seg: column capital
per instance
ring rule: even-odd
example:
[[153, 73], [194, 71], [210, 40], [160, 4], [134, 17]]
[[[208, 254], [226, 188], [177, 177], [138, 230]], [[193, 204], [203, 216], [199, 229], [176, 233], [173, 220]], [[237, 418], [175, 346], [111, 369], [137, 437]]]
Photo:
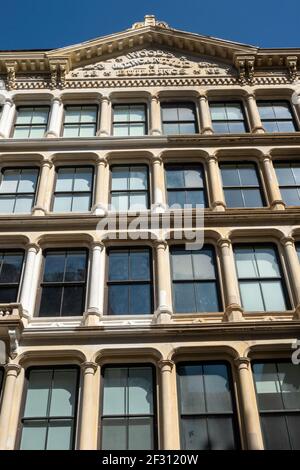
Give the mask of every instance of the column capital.
[[242, 369], [246, 369], [248, 370], [251, 363], [251, 361], [249, 357], [244, 356], [240, 356], [236, 358], [235, 357], [234, 362], [236, 366], [239, 370]]
[[217, 244], [220, 248], [224, 247], [228, 247], [229, 248], [232, 244], [231, 240], [229, 238], [223, 237], [225, 238], [220, 238], [217, 240]]
[[150, 99], [156, 102], [157, 103], [161, 102], [160, 101], [159, 95], [156, 93], [152, 94], [151, 93]]
[[13, 363], [8, 363], [4, 366], [6, 373], [7, 374], [8, 374], [12, 372], [15, 377], [17, 377], [21, 371], [22, 369], [22, 368], [19, 364]]
[[91, 243], [91, 247], [93, 251], [94, 250], [100, 249], [101, 252], [104, 248], [105, 250], [105, 245], [103, 241], [94, 241]]
[[157, 163], [162, 164], [163, 162], [163, 161], [162, 157], [158, 155], [154, 155], [152, 158], [152, 162], [155, 163]]
[[11, 108], [14, 104], [14, 102], [12, 98], [8, 97], [6, 97], [3, 102], [3, 105], [7, 105], [6, 104], [10, 106]]
[[53, 96], [51, 100], [51, 102], [52, 104], [56, 102], [59, 104], [63, 104], [61, 103], [63, 102], [61, 97], [57, 96]]
[[283, 236], [280, 240], [280, 241], [283, 246], [294, 246], [295, 240], [292, 236]]
[[101, 103], [104, 102], [110, 103], [111, 101], [110, 97], [106, 96], [108, 95], [104, 95], [100, 97], [100, 101]]
[[106, 157], [98, 157], [96, 161], [96, 165], [98, 166], [102, 166], [102, 164], [105, 168], [107, 166], [108, 162]]
[[53, 162], [51, 160], [47, 159], [43, 160], [42, 159], [41, 166], [44, 167], [48, 167], [50, 169], [54, 166]]
[[163, 371], [171, 372], [172, 370], [175, 365], [174, 361], [167, 359], [163, 359], [158, 362], [158, 367]]
[[248, 91], [245, 95], [245, 96], [247, 100], [250, 99], [256, 99], [255, 91]]
[[198, 99], [201, 100], [208, 101], [208, 99], [207, 92], [205, 91], [199, 91], [198, 94]]
[[156, 239], [157, 240], [153, 240], [153, 244], [156, 249], [162, 249], [166, 250], [166, 249], [168, 246], [168, 244], [166, 240], [162, 240]]
[[36, 255], [40, 250], [40, 246], [36, 243], [28, 243], [26, 246], [27, 251], [30, 252], [34, 252]]
[[267, 153], [263, 154], [262, 154], [258, 157], [263, 161], [268, 161], [272, 162], [272, 158], [271, 154]]
[[218, 163], [219, 159], [217, 155], [213, 154], [209, 154], [206, 158], [206, 159], [208, 162], [208, 163], [212, 161], [212, 162], [217, 163]]
[[94, 375], [98, 368], [98, 364], [91, 361], [87, 361], [81, 364], [82, 373], [83, 372], [85, 374], [92, 374]]

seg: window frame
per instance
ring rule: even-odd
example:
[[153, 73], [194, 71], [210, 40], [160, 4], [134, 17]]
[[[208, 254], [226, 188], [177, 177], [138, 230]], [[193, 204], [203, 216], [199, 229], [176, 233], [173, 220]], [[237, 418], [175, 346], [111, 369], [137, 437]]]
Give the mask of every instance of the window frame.
[[[84, 103], [86, 104], [78, 103], [64, 103], [63, 110], [63, 117], [61, 127], [60, 136], [65, 139], [66, 138], [72, 138], [76, 139], [79, 138], [83, 139], [87, 138], [96, 137], [99, 127], [99, 114], [100, 116], [99, 108], [98, 104], [94, 103]], [[79, 136], [73, 137], [68, 137], [64, 136], [65, 123], [66, 111], [67, 108], [73, 108], [76, 107], [95, 107], [96, 109], [96, 117], [95, 122], [87, 122], [82, 124], [95, 124], [95, 134], [94, 136], [84, 137]], [[78, 126], [80, 129], [81, 123], [79, 121]], [[70, 124], [72, 125], [71, 123], [67, 123], [67, 125]]]
[[[37, 108], [48, 108], [48, 111], [47, 122], [45, 125], [45, 131], [43, 137], [39, 137], [41, 138], [45, 138], [48, 130], [49, 123], [51, 110], [51, 106], [48, 104], [40, 104], [34, 105], [36, 104], [30, 105], [27, 104], [25, 105], [20, 104], [16, 106], [15, 118], [13, 123], [10, 137], [16, 139], [17, 139], [14, 135], [16, 127], [16, 126], [21, 127], [29, 127], [41, 126], [41, 124], [29, 124], [31, 125], [25, 124], [17, 124], [18, 113], [19, 113], [20, 108], [25, 109], [33, 108], [34, 110]], [[36, 139], [36, 137], [34, 138], [29, 137], [25, 138], [23, 136], [23, 139]]]
[[[0, 172], [0, 187], [3, 181], [5, 171], [10, 170], [20, 171], [25, 170], [37, 170], [36, 188], [34, 193], [0, 193], [0, 196], [4, 195], [13, 197], [15, 198], [14, 205], [15, 210], [16, 200], [18, 195], [24, 196], [33, 195], [31, 211], [30, 212], [22, 213], [15, 212], [9, 213], [1, 213], [0, 216], [9, 215], [15, 215], [20, 216], [26, 214], [31, 214], [34, 207], [35, 207], [40, 187], [41, 168], [38, 166], [29, 165], [31, 166], [5, 166], [1, 167]], [[19, 186], [20, 178], [18, 184]]]
[[[221, 135], [225, 133], [216, 132], [214, 128], [214, 123], [222, 123], [227, 125], [228, 129], [228, 131], [224, 134], [236, 134], [234, 133], [229, 131], [229, 123], [243, 123], [245, 128], [244, 132], [238, 132], [238, 134], [246, 134], [250, 132], [250, 129], [248, 119], [246, 114], [245, 107], [243, 100], [232, 100], [218, 101], [210, 100], [209, 103], [209, 108], [212, 125], [212, 127], [214, 134], [219, 135]], [[223, 106], [225, 110], [226, 116], [227, 114], [227, 110], [226, 105], [228, 104], [239, 105], [241, 113], [243, 117], [243, 119], [239, 119], [213, 120], [210, 106], [212, 105], [216, 105]]]
[[[161, 120], [162, 136], [179, 135], [194, 135], [200, 133], [199, 119], [198, 114], [198, 109], [196, 104], [194, 100], [186, 101], [187, 100], [182, 101], [170, 100], [171, 101], [166, 100], [166, 101], [163, 100], [160, 102]], [[181, 106], [187, 105], [191, 105], [192, 104], [193, 105], [193, 109], [195, 118], [194, 121], [189, 120], [181, 121], [180, 120], [174, 121], [169, 121], [171, 120], [164, 121], [163, 116], [163, 112], [164, 106], [168, 107], [168, 105], [176, 105], [177, 109], [177, 111], [181, 104]], [[178, 133], [180, 134], [168, 134], [164, 132], [164, 124], [171, 124], [173, 123], [177, 123], [178, 125], [183, 124], [189, 124], [193, 123], [195, 127], [195, 131], [194, 133], [184, 134]]]
[[[295, 132], [299, 131], [299, 126], [296, 117], [294, 109], [289, 99], [277, 99], [273, 100], [261, 99], [257, 99], [256, 102], [262, 126], [266, 133], [272, 133], [270, 134], [279, 133], [287, 133], [283, 131], [268, 132], [265, 128], [264, 125], [264, 121], [268, 121], [275, 122], [278, 128], [277, 122], [288, 122], [292, 121], [294, 127], [294, 131], [288, 131], [291, 132]], [[290, 119], [285, 118], [281, 118], [279, 119], [275, 117], [276, 118], [262, 118], [260, 112], [260, 104], [265, 105], [269, 104], [272, 108], [277, 104], [286, 104], [288, 107], [291, 117]]]
[[[146, 193], [147, 197], [147, 207], [141, 211], [137, 212], [149, 211], [151, 207], [151, 203], [150, 170], [148, 163], [135, 163], [133, 164], [129, 163], [127, 164], [123, 163], [119, 164], [115, 163], [110, 165], [109, 172], [110, 170], [109, 191], [109, 203], [113, 212], [114, 210], [112, 204], [112, 197], [113, 193], [122, 193], [127, 194], [127, 197], [131, 197], [129, 196], [136, 193], [142, 194], [140, 193]], [[117, 167], [118, 168], [124, 168], [128, 167], [130, 172], [131, 168], [136, 167], [145, 167], [147, 170], [147, 190], [132, 190], [128, 189], [124, 190], [112, 190], [113, 173], [113, 169]], [[129, 209], [124, 212], [120, 211], [116, 211], [115, 210], [116, 214], [125, 213], [134, 213], [138, 211]]]
[[[112, 137], [118, 138], [122, 138], [127, 137], [134, 138], [141, 137], [149, 135], [149, 129], [148, 108], [147, 103], [143, 102], [130, 102], [132, 103], [124, 102], [116, 102], [112, 104], [111, 123], [111, 133]], [[114, 117], [115, 115], [115, 108], [118, 107], [122, 107], [120, 106], [129, 107], [129, 111], [132, 105], [133, 106], [139, 106], [144, 108], [144, 121], [115, 121]], [[128, 125], [129, 130], [130, 129], [130, 125], [135, 123], [140, 124], [144, 124], [145, 132], [142, 136], [133, 135], [123, 136], [119, 136], [114, 134], [114, 125], [117, 124], [124, 124]]]
[[20, 249], [16, 248], [11, 248], [7, 249], [3, 248], [0, 248], [0, 254], [3, 253], [22, 253], [22, 265], [21, 265], [19, 281], [18, 283], [10, 283], [0, 284], [0, 286], [4, 285], [5, 286], [12, 286], [12, 285], [17, 287], [17, 292], [16, 301], [13, 303], [17, 303], [19, 300], [22, 283], [23, 274], [25, 266], [26, 256], [25, 250], [21, 248]]
[[[292, 166], [296, 164], [299, 165], [299, 169], [300, 167], [300, 159], [299, 161], [295, 160], [273, 160], [273, 164], [277, 180], [278, 185], [283, 202], [285, 203], [287, 207], [299, 207], [300, 205], [300, 182], [299, 184], [291, 185], [286, 185], [288, 184], [282, 185], [279, 182], [279, 180], [277, 174], [277, 165], [285, 165], [285, 167], [289, 167], [292, 171], [293, 173], [293, 169]], [[290, 189], [288, 188], [293, 188], [297, 190], [299, 199], [299, 204], [297, 205], [292, 205], [286, 204], [283, 197], [282, 196], [282, 189]]]

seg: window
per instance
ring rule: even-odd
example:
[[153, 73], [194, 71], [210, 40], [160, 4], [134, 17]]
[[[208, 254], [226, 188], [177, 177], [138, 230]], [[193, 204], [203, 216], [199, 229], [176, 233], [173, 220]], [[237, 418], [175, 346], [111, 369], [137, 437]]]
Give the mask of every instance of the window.
[[290, 162], [292, 163], [275, 163], [275, 169], [281, 193], [283, 200], [287, 205], [296, 206], [300, 206], [300, 163]]
[[278, 259], [277, 250], [271, 245], [259, 245], [249, 246], [246, 245], [242, 246], [236, 246], [234, 250], [241, 297], [243, 306], [246, 311], [283, 311], [287, 309], [288, 305], [286, 297], [285, 288]]
[[2, 385], [4, 381], [4, 371], [2, 367], [0, 367], [0, 397], [1, 399]]
[[171, 259], [173, 290], [173, 298], [174, 308], [176, 313], [220, 312], [219, 289], [216, 268], [216, 263], [214, 249], [206, 245], [200, 250], [186, 250], [184, 246], [173, 246], [171, 249]]
[[264, 205], [259, 178], [257, 172], [256, 165], [252, 163], [238, 164], [228, 163], [230, 164], [225, 163], [220, 165], [222, 177], [224, 193], [227, 207], [261, 207]]
[[300, 263], [300, 243], [297, 243], [296, 245], [296, 249], [299, 260]]
[[180, 428], [182, 450], [234, 450], [239, 446], [235, 423], [234, 408], [232, 393], [232, 383], [227, 365], [222, 363], [189, 363], [187, 364], [179, 364], [177, 368], [177, 377], [179, 392]]
[[24, 255], [23, 251], [12, 251], [8, 250], [4, 251], [0, 250], [0, 303], [12, 303], [17, 302], [20, 281], [23, 263]]
[[69, 250], [49, 250], [45, 252], [44, 270], [43, 279], [41, 285], [41, 298], [40, 303], [39, 316], [74, 316], [82, 315], [85, 305], [85, 301], [87, 269], [87, 250], [71, 249]]
[[111, 169], [111, 205], [113, 210], [119, 212], [131, 210], [136, 211], [145, 210], [149, 208], [148, 176], [148, 168], [145, 164], [140, 166], [134, 165], [129, 166], [113, 166]]
[[213, 129], [215, 133], [219, 133], [223, 134], [230, 133], [243, 133], [247, 132], [246, 122], [243, 109], [241, 103], [227, 102], [229, 103], [210, 103], [210, 109], [212, 121]]
[[39, 169], [29, 168], [18, 169], [16, 168], [8, 168], [2, 170], [1, 174], [0, 189], [0, 213], [30, 213], [34, 204], [38, 178], [39, 173]]
[[152, 314], [152, 280], [151, 257], [150, 250], [146, 248], [131, 248], [129, 249], [110, 249], [109, 254], [108, 297], [108, 313], [111, 315], [125, 315]]
[[78, 368], [67, 367], [47, 368], [43, 369], [31, 368], [27, 374], [27, 388], [25, 405], [21, 421], [22, 425], [22, 429], [20, 447], [21, 450], [69, 450], [74, 448], [76, 423], [78, 392]]
[[127, 367], [105, 367], [103, 373], [103, 395], [101, 425], [102, 432], [101, 441], [101, 446], [102, 450], [150, 450], [154, 449], [155, 443], [155, 405], [153, 379], [154, 372], [151, 366], [135, 366]]
[[171, 207], [176, 204], [182, 208], [186, 205], [189, 205], [194, 208], [197, 206], [207, 207], [207, 198], [205, 188], [205, 178], [202, 165], [174, 165], [166, 165], [166, 177], [168, 200], [168, 205]]
[[54, 196], [53, 211], [56, 212], [85, 212], [90, 211], [92, 202], [93, 180], [93, 167], [63, 167], [57, 169], [57, 176]]
[[299, 432], [300, 422], [300, 367], [289, 362], [282, 361], [278, 362], [259, 362], [253, 363], [253, 369], [257, 398], [258, 406], [260, 414], [262, 430], [264, 439], [265, 449], [270, 450], [300, 450], [300, 436]]
[[142, 136], [147, 133], [146, 114], [146, 105], [141, 104], [131, 105], [115, 105], [113, 108], [113, 134], [116, 136]]
[[14, 138], [21, 138], [25, 139], [30, 138], [43, 138], [47, 129], [49, 110], [49, 106], [24, 107], [26, 106], [17, 108], [17, 117], [16, 122], [14, 128]]
[[289, 103], [284, 101], [258, 101], [257, 103], [259, 111], [262, 124], [266, 132], [292, 132], [296, 131], [296, 130], [292, 113], [291, 108]]
[[193, 134], [198, 132], [196, 117], [195, 107], [193, 103], [161, 103], [162, 116], [163, 132], [165, 134]]
[[66, 106], [65, 110], [63, 137], [90, 137], [96, 135], [97, 125], [97, 106], [89, 105], [83, 105], [79, 106], [75, 105], [70, 106]]

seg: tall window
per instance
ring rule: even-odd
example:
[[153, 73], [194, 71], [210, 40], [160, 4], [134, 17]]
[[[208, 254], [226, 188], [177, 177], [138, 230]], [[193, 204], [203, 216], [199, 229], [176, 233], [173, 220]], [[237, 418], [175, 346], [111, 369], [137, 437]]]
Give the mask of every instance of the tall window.
[[291, 108], [289, 103], [284, 101], [257, 101], [259, 111], [262, 124], [266, 132], [292, 132], [296, 131], [294, 120]]
[[0, 213], [30, 213], [34, 204], [38, 178], [39, 170], [34, 168], [9, 168], [1, 170], [0, 191]]
[[63, 137], [90, 137], [96, 135], [97, 125], [97, 106], [91, 105], [73, 105], [71, 106], [66, 106], [65, 109]]
[[288, 304], [285, 291], [285, 287], [282, 276], [276, 248], [271, 245], [256, 245], [252, 246], [244, 245], [239, 245], [234, 248], [241, 297], [243, 306], [246, 311], [282, 311], [288, 309]]
[[193, 134], [198, 132], [197, 122], [196, 115], [195, 107], [193, 103], [161, 103], [163, 134]]
[[287, 205], [296, 206], [300, 206], [300, 163], [291, 162], [293, 163], [275, 163], [275, 169], [281, 193], [283, 200]]
[[103, 374], [103, 398], [101, 424], [101, 446], [102, 450], [149, 450], [154, 449], [155, 443], [155, 406], [153, 376], [153, 370], [151, 366], [135, 366], [127, 367], [120, 366], [116, 367], [105, 367]]
[[296, 245], [296, 249], [299, 260], [300, 263], [300, 243], [297, 243]]
[[235, 164], [231, 163], [220, 164], [224, 193], [227, 207], [261, 207], [264, 205], [260, 183], [255, 163]]
[[87, 272], [87, 254], [86, 250], [72, 249], [67, 250], [49, 250], [45, 252], [44, 272], [41, 287], [41, 299], [40, 303], [39, 316], [74, 316], [82, 315], [85, 305], [86, 284]]
[[146, 106], [142, 104], [134, 104], [130, 105], [115, 105], [113, 108], [113, 134], [116, 136], [141, 136], [147, 134], [146, 110]]
[[1, 366], [0, 368], [0, 406], [1, 404], [1, 398], [2, 386], [4, 382], [4, 370]]
[[109, 252], [109, 271], [107, 285], [108, 283], [108, 313], [112, 315], [125, 315], [152, 314], [152, 296], [152, 280], [151, 257], [150, 250], [146, 248], [131, 248], [129, 249], [111, 249]]
[[234, 411], [232, 392], [232, 383], [227, 365], [220, 363], [189, 363], [187, 364], [179, 364], [177, 368], [179, 395], [181, 449], [186, 450], [232, 450], [238, 448], [238, 441], [235, 424]]
[[41, 106], [29, 107], [25, 106], [17, 108], [17, 117], [16, 122], [14, 128], [14, 138], [21, 138], [25, 139], [30, 138], [43, 138], [45, 133], [47, 129], [49, 110], [49, 106]]
[[173, 289], [173, 302], [176, 313], [216, 312], [220, 311], [219, 289], [216, 268], [216, 263], [214, 249], [206, 245], [200, 250], [187, 250], [181, 246], [173, 246], [171, 249], [171, 258]]
[[212, 121], [213, 129], [215, 133], [243, 133], [247, 132], [247, 128], [246, 123], [244, 112], [241, 103], [235, 102], [217, 103], [210, 103], [210, 109]]
[[168, 205], [170, 206], [177, 204], [182, 208], [186, 205], [190, 205], [194, 207], [198, 206], [207, 207], [207, 200], [205, 188], [205, 178], [202, 165], [194, 165], [196, 164], [184, 165], [173, 164], [171, 165], [166, 165], [166, 177], [168, 200]]
[[21, 450], [69, 450], [74, 448], [75, 440], [76, 422], [78, 394], [78, 368], [66, 367], [58, 368], [34, 368], [30, 369], [27, 375], [27, 388], [25, 406], [21, 420], [22, 428], [20, 447]]
[[253, 363], [253, 370], [258, 404], [264, 440], [265, 449], [270, 450], [300, 450], [300, 436], [299, 432], [300, 424], [300, 367], [289, 362], [259, 362]]
[[2, 251], [1, 249], [0, 254], [0, 303], [12, 303], [17, 302], [20, 281], [23, 263], [24, 255], [23, 251], [14, 251], [10, 250]]
[[86, 212], [91, 209], [93, 185], [93, 167], [63, 167], [57, 169], [57, 174], [56, 185], [54, 194], [53, 211], [56, 212]]
[[112, 209], [118, 212], [133, 210], [139, 211], [140, 210], [144, 210], [149, 208], [148, 174], [148, 167], [145, 165], [133, 165], [129, 166], [113, 166], [111, 169], [111, 201]]

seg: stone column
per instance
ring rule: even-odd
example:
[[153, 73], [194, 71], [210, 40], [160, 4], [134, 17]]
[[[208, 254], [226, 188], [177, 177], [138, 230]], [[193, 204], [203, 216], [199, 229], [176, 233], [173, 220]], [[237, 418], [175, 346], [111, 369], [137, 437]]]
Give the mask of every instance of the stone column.
[[262, 125], [261, 121], [260, 116], [256, 102], [255, 95], [250, 93], [246, 96], [246, 101], [247, 105], [250, 124], [251, 132], [254, 133], [264, 133], [265, 131]]
[[3, 105], [2, 110], [0, 121], [0, 138], [8, 139], [10, 136], [14, 113], [15, 107], [14, 103], [10, 98], [6, 98]]
[[176, 380], [176, 371], [174, 362], [170, 360], [162, 360], [158, 363], [161, 373], [160, 399], [162, 422], [162, 450], [177, 450], [180, 448], [180, 444], [178, 424], [178, 416], [177, 412], [178, 408]]
[[161, 110], [160, 112], [160, 101], [158, 95], [153, 95], [151, 96], [150, 115], [150, 119], [151, 125], [150, 134], [153, 135], [161, 135], [162, 133]]
[[264, 155], [262, 159], [263, 171], [265, 178], [264, 178], [269, 199], [270, 207], [275, 210], [285, 210], [285, 204], [282, 199], [277, 179], [276, 175], [270, 155]]
[[101, 101], [100, 122], [100, 129], [97, 134], [104, 137], [106, 136], [110, 136], [111, 134], [111, 104], [110, 99], [106, 96], [102, 96]]
[[96, 431], [98, 412], [97, 414], [98, 407], [94, 406], [98, 403], [98, 389], [95, 378], [98, 367], [97, 363], [90, 362], [86, 362], [82, 364], [83, 383], [82, 400], [82, 405], [80, 429], [79, 450], [91, 450], [96, 449], [97, 445], [97, 429]]
[[104, 295], [105, 273], [105, 248], [103, 242], [94, 242], [92, 246], [92, 257], [90, 269], [89, 287], [88, 306], [84, 321], [90, 325], [98, 323], [103, 314], [104, 305]]
[[47, 189], [49, 178], [50, 171], [53, 166], [52, 162], [49, 160], [44, 160], [41, 165], [41, 172], [39, 182], [36, 204], [33, 209], [33, 216], [42, 216], [46, 214], [47, 210], [47, 202], [46, 198], [47, 194]]
[[20, 302], [23, 308], [23, 313], [28, 316], [32, 316], [31, 308], [31, 298], [36, 296], [36, 292], [33, 291], [32, 286], [33, 278], [35, 270], [36, 257], [40, 249], [38, 245], [32, 243], [28, 245], [24, 271], [20, 294]]
[[218, 165], [218, 160], [215, 155], [211, 155], [207, 158], [208, 168], [208, 172], [211, 200], [211, 206], [214, 211], [225, 211], [226, 205], [223, 192], [222, 183], [220, 175], [220, 171]]
[[220, 247], [221, 255], [220, 259], [223, 273], [224, 286], [225, 300], [225, 314], [224, 319], [228, 321], [243, 321], [243, 308], [242, 310], [240, 299], [237, 281], [234, 257], [230, 240], [226, 238], [220, 238], [218, 241], [218, 246]]
[[240, 397], [242, 416], [242, 420], [245, 432], [247, 450], [263, 450], [264, 448], [259, 415], [257, 407], [255, 390], [251, 368], [250, 359], [246, 357], [237, 357], [235, 361], [238, 377], [238, 386], [240, 393]]
[[46, 133], [46, 137], [53, 138], [57, 138], [60, 136], [62, 123], [63, 107], [62, 101], [59, 97], [55, 97], [52, 99], [52, 103], [50, 115], [48, 127], [48, 131]]
[[294, 242], [295, 242], [293, 237], [283, 237], [281, 240], [282, 245], [284, 246], [285, 256], [288, 265], [289, 277], [291, 281], [292, 286], [296, 303], [295, 315], [299, 320], [300, 316], [300, 264], [298, 256], [296, 251]]
[[214, 133], [213, 132], [211, 117], [208, 101], [206, 94], [201, 94], [199, 97], [199, 104], [200, 126], [200, 133], [209, 135]]
[[172, 294], [171, 287], [170, 268], [169, 249], [168, 245], [166, 241], [160, 240], [156, 240], [154, 244], [156, 249], [156, 261], [157, 283], [157, 287], [158, 307], [155, 313], [154, 318], [157, 323], [168, 323], [171, 321], [172, 311]]
[[13, 406], [15, 406], [14, 399], [15, 386], [17, 378], [21, 370], [21, 365], [13, 363], [8, 363], [5, 367], [5, 377], [1, 408], [0, 419], [0, 450], [5, 450], [9, 448], [8, 442], [8, 435], [9, 425], [11, 417], [12, 411]]
[[153, 172], [152, 177], [153, 175], [153, 210], [157, 213], [164, 213], [166, 208], [165, 203], [165, 188], [164, 169], [163, 162], [161, 158], [156, 155], [153, 160], [153, 167], [152, 165]]
[[100, 157], [97, 162], [96, 172], [95, 195], [94, 201], [94, 205], [92, 210], [93, 214], [102, 216], [106, 215], [108, 208], [108, 188], [106, 184], [107, 161], [104, 157]]

